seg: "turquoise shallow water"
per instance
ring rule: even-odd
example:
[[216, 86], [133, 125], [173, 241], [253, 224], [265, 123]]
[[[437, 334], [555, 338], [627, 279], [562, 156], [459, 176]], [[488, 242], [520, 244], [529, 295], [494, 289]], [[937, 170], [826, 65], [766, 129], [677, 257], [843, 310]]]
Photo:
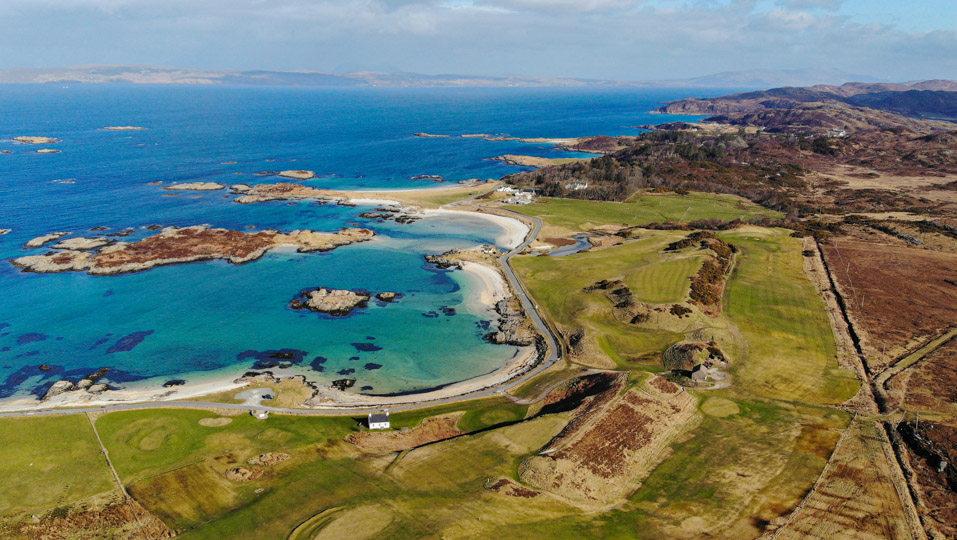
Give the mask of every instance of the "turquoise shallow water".
[[[503, 230], [492, 222], [432, 218], [408, 225], [374, 222], [356, 217], [369, 206], [353, 208], [307, 202], [238, 205], [223, 192], [191, 193], [170, 197], [152, 182], [218, 181], [227, 184], [277, 181], [252, 174], [263, 170], [311, 169], [323, 176], [308, 184], [337, 189], [386, 189], [436, 186], [411, 176], [436, 173], [449, 179], [496, 178], [522, 169], [486, 159], [506, 153], [558, 156], [550, 145], [413, 137], [411, 133], [506, 133], [525, 137], [636, 133], [625, 126], [675, 119], [646, 113], [657, 103], [685, 95], [673, 90], [332, 89], [57, 85], [0, 87], [0, 139], [23, 135], [59, 137], [61, 154], [36, 155], [34, 147], [1, 140], [0, 173], [0, 227], [14, 230], [0, 239], [0, 399], [42, 392], [55, 380], [80, 377], [101, 367], [111, 367], [109, 382], [115, 386], [158, 384], [170, 379], [239, 373], [258, 366], [264, 351], [290, 350], [297, 365], [287, 369], [324, 382], [347, 374], [358, 379], [356, 389], [374, 393], [413, 391], [482, 375], [501, 367], [517, 352], [514, 347], [489, 345], [482, 339], [491, 317], [466, 301], [473, 282], [460, 274], [432, 269], [422, 260], [425, 254], [494, 241]], [[314, 254], [275, 252], [249, 264], [233, 265], [218, 261], [163, 267], [134, 274], [95, 277], [77, 273], [39, 275], [19, 272], [7, 260], [41, 250], [24, 250], [25, 241], [51, 231], [71, 231], [77, 237], [138, 228], [126, 241], [152, 234], [144, 228], [152, 224], [184, 226], [202, 223], [228, 228], [332, 231], [351, 223], [375, 229], [379, 236], [374, 241]], [[405, 293], [396, 304], [370, 306], [344, 318], [292, 311], [286, 305], [301, 289], [319, 286]], [[144, 125], [146, 131], [118, 132], [100, 129], [112, 125]], [[88, 232], [98, 226], [111, 227], [104, 233]], [[440, 308], [455, 308], [455, 315], [445, 315]]]

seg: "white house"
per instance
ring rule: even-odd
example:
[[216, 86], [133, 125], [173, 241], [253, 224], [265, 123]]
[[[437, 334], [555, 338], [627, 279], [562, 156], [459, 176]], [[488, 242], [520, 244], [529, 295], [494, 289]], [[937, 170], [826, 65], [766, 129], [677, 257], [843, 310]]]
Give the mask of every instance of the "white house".
[[388, 410], [384, 413], [370, 413], [368, 416], [368, 425], [370, 429], [390, 429], [390, 422]]
[[511, 186], [504, 185], [496, 189], [496, 191], [506, 193], [513, 193], [517, 191], [517, 189]]

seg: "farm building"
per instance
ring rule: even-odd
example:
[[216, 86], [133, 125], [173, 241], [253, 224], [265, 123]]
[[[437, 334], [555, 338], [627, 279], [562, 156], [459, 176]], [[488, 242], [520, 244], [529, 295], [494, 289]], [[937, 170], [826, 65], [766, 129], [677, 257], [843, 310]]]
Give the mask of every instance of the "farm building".
[[383, 413], [370, 413], [368, 416], [368, 425], [370, 429], [389, 429], [390, 425], [389, 412]]

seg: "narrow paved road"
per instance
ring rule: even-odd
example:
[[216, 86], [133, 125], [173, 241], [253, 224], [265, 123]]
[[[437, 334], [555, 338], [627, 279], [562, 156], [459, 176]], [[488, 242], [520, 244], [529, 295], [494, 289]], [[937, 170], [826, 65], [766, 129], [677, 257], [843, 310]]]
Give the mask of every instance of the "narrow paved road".
[[561, 358], [561, 343], [541, 316], [534, 302], [529, 296], [527, 291], [515, 275], [510, 265], [511, 258], [524, 250], [535, 240], [542, 227], [542, 222], [536, 218], [506, 210], [504, 211], [532, 221], [534, 225], [523, 242], [499, 258], [506, 277], [518, 295], [522, 305], [534, 323], [539, 333], [547, 338], [549, 349], [548, 356], [537, 366], [519, 377], [499, 385], [465, 394], [432, 400], [395, 405], [387, 405], [375, 407], [365, 406], [307, 409], [274, 407], [238, 404], [223, 404], [199, 401], [167, 401], [132, 403], [122, 403], [90, 407], [69, 407], [53, 409], [34, 409], [22, 411], [0, 412], [0, 417], [22, 417], [154, 409], [173, 409], [184, 408], [214, 410], [219, 409], [250, 411], [267, 411], [271, 413], [310, 416], [343, 416], [364, 414], [386, 408], [393, 412], [404, 411], [455, 403], [499, 395], [526, 382], [551, 366]]

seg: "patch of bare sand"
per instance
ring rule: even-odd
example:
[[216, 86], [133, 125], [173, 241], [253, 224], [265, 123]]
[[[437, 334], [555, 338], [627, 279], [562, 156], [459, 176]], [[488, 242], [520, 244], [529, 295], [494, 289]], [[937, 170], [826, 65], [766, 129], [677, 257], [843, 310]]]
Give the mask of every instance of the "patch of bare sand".
[[204, 418], [199, 420], [198, 423], [203, 426], [208, 427], [221, 427], [227, 425], [232, 422], [231, 418], [220, 417], [216, 418]]

